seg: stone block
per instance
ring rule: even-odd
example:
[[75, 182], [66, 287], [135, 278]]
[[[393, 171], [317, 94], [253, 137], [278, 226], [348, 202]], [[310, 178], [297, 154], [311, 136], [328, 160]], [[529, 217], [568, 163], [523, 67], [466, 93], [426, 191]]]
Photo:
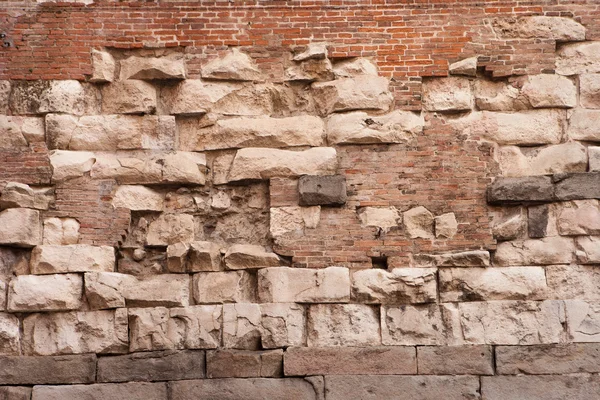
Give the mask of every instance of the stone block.
[[120, 61], [120, 80], [123, 81], [129, 79], [152, 80], [180, 80], [186, 78], [185, 66], [183, 59], [176, 55], [173, 57], [144, 57], [132, 56]]
[[414, 347], [399, 346], [401, 347], [325, 347], [321, 348], [311, 347], [296, 347], [288, 348], [284, 354], [284, 371], [286, 376], [335, 375], [408, 375], [417, 373], [416, 352]]
[[439, 254], [421, 254], [415, 255], [412, 266], [425, 267], [490, 267], [490, 255], [488, 251], [480, 250], [473, 250], [471, 251], [456, 252]]
[[83, 399], [120, 400], [122, 399], [135, 400], [167, 400], [167, 385], [163, 383], [131, 382], [126, 383], [112, 384], [109, 383], [86, 385], [44, 386], [34, 386], [31, 400], [60, 400]]
[[586, 147], [577, 142], [569, 142], [562, 144], [554, 145], [538, 148], [523, 148], [515, 146], [503, 146], [498, 149], [497, 157], [503, 176], [520, 177], [525, 177], [535, 175], [545, 175], [570, 172], [586, 172], [588, 164], [588, 155]]
[[83, 354], [85, 355], [67, 356], [6, 356], [0, 357], [0, 381], [4, 385], [28, 385], [61, 384], [92, 383], [95, 381], [96, 373], [96, 356], [92, 354]]
[[353, 77], [361, 75], [367, 75], [378, 76], [378, 69], [376, 64], [371, 60], [364, 58], [351, 58], [349, 59], [342, 59], [334, 63], [333, 68], [334, 75], [336, 79]]
[[556, 200], [553, 183], [551, 178], [547, 176], [535, 176], [533, 177], [509, 178], [496, 178], [494, 182], [488, 187], [487, 196], [488, 203], [493, 204], [517, 204], [525, 202], [548, 202]]
[[277, 254], [267, 251], [264, 247], [256, 245], [251, 245], [237, 244], [229, 247], [224, 256], [224, 261], [226, 268], [231, 270], [250, 269], [256, 269], [270, 267], [277, 267], [282, 265], [282, 262]]
[[82, 305], [83, 285], [83, 281], [81, 276], [77, 274], [38, 275], [23, 275], [15, 277], [10, 281], [8, 293], [8, 310], [12, 312], [57, 311], [78, 310]]
[[305, 332], [306, 320], [303, 306], [293, 303], [268, 303], [260, 305], [261, 315], [261, 338], [262, 348], [269, 349], [274, 348], [296, 346], [304, 346], [306, 341]]
[[115, 255], [114, 248], [109, 246], [94, 246], [83, 244], [61, 246], [55, 245], [43, 245], [37, 246], [33, 249], [30, 264], [32, 274], [48, 274], [61, 273], [101, 271], [110, 272], [114, 270], [115, 264]]
[[311, 59], [323, 59], [327, 58], [328, 54], [327, 47], [327, 43], [323, 42], [319, 43], [309, 43], [305, 48], [301, 49], [295, 49], [294, 52], [295, 53], [292, 59], [295, 61], [303, 61]]
[[161, 89], [161, 96], [162, 106], [165, 112], [169, 114], [190, 116], [193, 115], [203, 115], [209, 112], [214, 108], [216, 103], [230, 94], [242, 88], [237, 84], [226, 82], [208, 82], [197, 79], [183, 80], [175, 86], [168, 86]]
[[100, 309], [121, 308], [126, 306], [126, 301], [125, 294], [126, 288], [130, 285], [136, 285], [138, 281], [135, 277], [131, 275], [112, 272], [89, 272], [84, 275], [85, 293], [89, 307], [96, 310]]
[[470, 344], [525, 345], [559, 343], [564, 341], [565, 334], [564, 325], [567, 320], [565, 312], [565, 307], [562, 301], [549, 300], [541, 302], [527, 301], [500, 301], [459, 303], [460, 320], [465, 342]]
[[566, 318], [568, 331], [569, 341], [574, 342], [598, 342], [600, 338], [600, 303], [596, 302], [589, 302], [582, 300], [565, 300]]
[[532, 400], [567, 400], [590, 399], [600, 396], [600, 378], [596, 375], [576, 375], [572, 376], [505, 376], [481, 377], [481, 393], [486, 400], [525, 399]]
[[0, 312], [0, 354], [5, 355], [17, 355], [21, 354], [21, 340], [19, 319], [15, 316], [10, 314]]
[[334, 77], [333, 68], [330, 60], [326, 58], [322, 59], [311, 58], [300, 62], [294, 62], [285, 69], [284, 74], [284, 81], [300, 81], [304, 82], [325, 81], [331, 81]]
[[439, 269], [440, 291], [441, 302], [487, 301], [492, 300], [539, 300], [546, 299], [548, 295], [544, 267], [509, 267], [507, 268], [443, 268]]
[[304, 303], [331, 303], [348, 302], [350, 298], [350, 284], [349, 269], [341, 267], [330, 267], [323, 269], [304, 269], [285, 267], [274, 267], [272, 268], [265, 268], [258, 271], [258, 293], [260, 301], [264, 303], [287, 303], [291, 302]]
[[272, 237], [277, 241], [281, 236], [288, 235], [303, 235], [306, 229], [313, 229], [318, 226], [320, 219], [320, 214], [321, 206], [300, 207], [294, 206], [286, 207], [274, 207], [270, 208], [269, 230]]
[[524, 346], [495, 346], [495, 353], [496, 366], [498, 374], [515, 375], [521, 374], [536, 375], [554, 375], [576, 373], [600, 373], [600, 366], [597, 361], [600, 351], [600, 345], [596, 343], [579, 343], [577, 344], [559, 344]]
[[261, 337], [261, 312], [259, 304], [249, 303], [237, 303], [235, 304], [227, 304], [223, 305], [223, 345], [227, 348], [256, 350], [260, 347]]
[[368, 305], [356, 304], [317, 304], [308, 307], [307, 322], [307, 343], [309, 347], [351, 346], [372, 346], [381, 344], [378, 310]]
[[208, 351], [206, 356], [207, 370], [207, 378], [274, 378], [282, 376], [283, 364], [283, 350], [257, 351], [231, 350], [216, 350], [214, 351]]
[[413, 238], [434, 239], [434, 217], [432, 213], [423, 206], [418, 206], [404, 212], [403, 215], [404, 227], [409, 238]]
[[90, 82], [112, 82], [115, 77], [115, 72], [116, 64], [114, 59], [111, 54], [105, 51], [101, 51], [92, 49], [91, 55], [92, 69], [92, 74], [90, 78]]
[[42, 233], [40, 215], [39, 211], [26, 208], [11, 208], [0, 212], [0, 225], [2, 228], [0, 231], [0, 244], [5, 245], [10, 245], [20, 247], [32, 247], [41, 244], [42, 240]]
[[32, 388], [30, 387], [9, 386], [5, 387], [0, 387], [0, 399], [5, 400], [31, 400], [31, 396]]
[[549, 297], [559, 299], [571, 299], [600, 301], [600, 270], [594, 265], [557, 265], [545, 267]]
[[178, 351], [169, 350], [165, 351], [136, 353], [118, 356], [102, 357], [98, 358], [98, 365], [97, 382], [155, 381], [166, 381], [204, 378], [205, 358], [205, 351]]
[[575, 75], [579, 74], [600, 72], [600, 41], [589, 41], [582, 43], [572, 43], [561, 46], [557, 51], [556, 68], [556, 73], [562, 75]]
[[449, 112], [470, 111], [473, 107], [474, 103], [471, 82], [468, 78], [456, 77], [447, 77], [443, 78], [436, 78], [423, 81], [423, 108], [428, 111]]
[[589, 171], [592, 172], [600, 172], [600, 147], [596, 146], [589, 146], [588, 148], [589, 164]]
[[478, 56], [473, 56], [475, 57], [471, 57], [449, 64], [449, 74], [454, 75], [460, 75], [464, 76], [475, 77], [477, 72]]
[[8, 80], [0, 80], [0, 114], [4, 115], [8, 114], [8, 108], [11, 89], [11, 82]]
[[578, 263], [583, 264], [596, 264], [600, 263], [600, 237], [580, 237], [576, 238], [576, 259]]
[[600, 109], [600, 74], [583, 74], [579, 76], [580, 98], [580, 102], [581, 106], [585, 108], [596, 109]]
[[34, 208], [35, 197], [35, 193], [32, 188], [28, 185], [16, 182], [8, 182], [5, 186], [1, 193], [0, 200], [0, 209], [13, 208]]
[[333, 112], [351, 111], [358, 110], [375, 110], [386, 111], [390, 109], [394, 98], [389, 90], [389, 82], [388, 78], [370, 75], [359, 75], [352, 78], [343, 78], [327, 82], [316, 82], [311, 85], [311, 90], [318, 112], [322, 115], [327, 115]]
[[527, 17], [496, 19], [493, 22], [493, 29], [501, 38], [524, 38], [547, 39], [554, 40], [557, 42], [566, 42], [581, 41], [585, 40], [586, 32], [585, 27], [571, 18], [554, 16], [525, 16]]
[[499, 243], [494, 256], [494, 262], [495, 266], [543, 265], [560, 264], [568, 264], [572, 261], [575, 248], [572, 239], [560, 237], [547, 237], [540, 239], [521, 240]]
[[437, 301], [437, 287], [436, 276], [437, 270], [434, 268], [396, 268], [390, 271], [379, 269], [368, 269], [357, 271], [352, 274], [352, 300], [360, 303], [391, 304], [402, 304], [429, 303]]
[[152, 307], [163, 306], [167, 307], [188, 306], [190, 303], [190, 281], [189, 276], [178, 274], [162, 274], [158, 275], [140, 278], [135, 281], [130, 280], [124, 285], [123, 294], [127, 307]]
[[595, 142], [600, 142], [600, 110], [582, 109], [579, 108], [570, 113], [568, 120], [568, 126], [566, 132], [569, 139], [575, 140]]
[[400, 225], [402, 218], [398, 211], [395, 207], [362, 207], [357, 210], [358, 216], [363, 226], [370, 227], [375, 227], [381, 229], [382, 232], [386, 233], [391, 229]]
[[548, 236], [557, 236], [558, 232], [556, 228], [556, 209], [553, 205], [559, 203], [554, 203], [551, 205], [545, 204], [533, 206], [529, 206], [527, 209], [528, 215], [528, 236], [531, 238], [542, 238]]
[[347, 199], [346, 184], [346, 179], [344, 175], [318, 176], [305, 175], [300, 177], [298, 181], [299, 203], [302, 206], [315, 206], [320, 205], [327, 206], [329, 205], [333, 206], [345, 204]]
[[342, 144], [368, 144], [391, 143], [407, 143], [417, 135], [423, 132], [424, 122], [423, 116], [407, 111], [396, 110], [388, 114], [377, 116], [371, 116], [365, 112], [359, 111], [341, 114], [332, 114], [327, 120], [327, 137], [329, 145]]
[[238, 271], [214, 272], [201, 272], [193, 275], [193, 290], [195, 302], [199, 304], [208, 303], [238, 303], [253, 302], [256, 294], [256, 284], [255, 278], [247, 271], [240, 270]]
[[569, 173], [554, 177], [555, 185], [555, 195], [558, 200], [596, 199], [600, 198], [600, 173], [596, 172], [591, 172], [587, 173]]
[[42, 118], [32, 117], [28, 117], [8, 116], [0, 115], [0, 149], [7, 150], [11, 150], [22, 147], [24, 148], [35, 142], [44, 142], [44, 124]]
[[232, 48], [225, 56], [212, 60], [201, 68], [201, 72], [202, 78], [209, 79], [243, 81], [259, 81], [263, 79], [262, 73], [252, 59], [247, 54], [243, 53], [236, 48]]
[[0, 246], [0, 280], [4, 280], [7, 282], [14, 276], [25, 275], [29, 273], [29, 265], [30, 251], [27, 249], [8, 247], [4, 247]]
[[43, 245], [66, 245], [77, 244], [79, 240], [79, 234], [80, 224], [75, 218], [62, 218], [53, 217], [44, 219], [43, 226]]
[[419, 375], [494, 375], [494, 365], [493, 350], [492, 346], [480, 345], [464, 346], [421, 346], [417, 347], [417, 355], [418, 371]]
[[99, 100], [100, 96], [99, 91], [94, 85], [80, 82], [76, 80], [57, 80], [31, 81], [24, 80], [12, 82], [12, 90], [10, 98], [10, 108], [13, 114], [28, 115], [34, 114], [61, 113], [77, 115], [90, 114], [99, 114]]
[[126, 80], [113, 83], [103, 86], [102, 91], [102, 110], [104, 114], [153, 114], [157, 106], [157, 91], [154, 86], [141, 80]]
[[479, 377], [463, 376], [386, 376], [366, 375], [358, 376], [343, 375], [339, 376], [325, 376], [327, 400], [366, 399], [370, 398], [377, 399], [393, 399], [397, 400], [436, 399], [454, 400], [473, 399], [480, 399]]
[[120, 207], [135, 211], [163, 211], [164, 203], [164, 196], [159, 192], [148, 187], [137, 185], [120, 185], [117, 189], [112, 202], [113, 207]]
[[146, 245], [151, 246], [166, 246], [181, 242], [192, 242], [194, 239], [194, 216], [187, 214], [161, 214], [155, 221], [151, 222], [148, 229], [148, 233], [146, 237]]
[[328, 147], [319, 147], [301, 151], [296, 151], [261, 148], [247, 148], [238, 150], [234, 159], [227, 178], [228, 182], [247, 180], [263, 180], [275, 177], [295, 177], [303, 175], [332, 175], [336, 172], [337, 166], [336, 149]]
[[197, 241], [189, 243], [178, 243], [168, 246], [167, 251], [167, 267], [170, 272], [188, 272], [211, 271], [219, 271], [221, 268], [221, 251], [220, 246], [215, 243], [203, 241]]
[[70, 179], [80, 177], [89, 172], [90, 172], [96, 160], [94, 153], [85, 151], [76, 151], [54, 150], [50, 152], [50, 161], [52, 168], [52, 181], [56, 183]]
[[489, 112], [485, 111], [473, 115], [469, 117], [472, 121], [470, 128], [472, 134], [502, 145], [509, 145], [530, 146], [548, 144], [556, 144], [560, 143], [563, 135], [563, 125], [566, 118], [566, 111], [553, 109], [541, 110], [522, 111], [518, 113]]
[[551, 74], [541, 74], [537, 75], [531, 75], [517, 82], [522, 85], [520, 95], [530, 104], [532, 108], [546, 108], [550, 107], [563, 108], [571, 108], [577, 106], [577, 89], [573, 81], [565, 77]]
[[34, 355], [51, 355], [88, 353], [111, 354], [126, 353], [128, 346], [128, 333], [127, 312], [123, 309], [116, 310], [55, 313], [45, 314], [41, 313], [28, 316], [23, 320], [23, 346], [25, 354]]
[[561, 203], [558, 210], [558, 214], [556, 218], [557, 227], [559, 235], [600, 235], [600, 201], [595, 200], [579, 200]]

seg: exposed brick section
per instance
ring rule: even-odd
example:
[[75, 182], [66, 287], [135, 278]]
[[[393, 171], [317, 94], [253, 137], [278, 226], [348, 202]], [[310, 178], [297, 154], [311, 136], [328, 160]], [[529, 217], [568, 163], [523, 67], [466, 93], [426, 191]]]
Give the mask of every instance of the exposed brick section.
[[50, 164], [46, 147], [44, 143], [33, 143], [29, 149], [0, 150], [0, 164], [3, 168], [0, 168], [0, 181], [14, 181], [34, 185], [44, 185], [50, 183], [52, 171]]

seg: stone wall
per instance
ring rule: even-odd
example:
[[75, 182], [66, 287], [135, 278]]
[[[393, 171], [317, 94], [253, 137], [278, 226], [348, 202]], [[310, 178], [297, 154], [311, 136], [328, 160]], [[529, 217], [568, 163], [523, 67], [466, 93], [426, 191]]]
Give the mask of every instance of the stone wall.
[[[86, 79], [19, 79], [10, 75], [0, 82], [0, 400], [95, 399], [187, 400], [192, 399], [590, 399], [600, 397], [600, 273], [600, 41], [592, 40], [599, 30], [591, 11], [585, 19], [551, 14], [494, 19], [490, 26], [496, 36], [541, 47], [548, 70], [527, 69], [537, 61], [499, 77], [484, 54], [446, 59], [448, 66], [436, 76], [421, 74], [419, 107], [403, 107], [376, 49], [372, 57], [336, 54], [336, 38], [282, 46], [265, 62], [252, 46], [192, 47], [206, 56], [197, 65], [184, 44], [160, 48], [120, 48], [109, 43], [85, 50]], [[106, 4], [41, 5], [41, 10], [99, 13]], [[264, 65], [279, 66], [275, 75]]]

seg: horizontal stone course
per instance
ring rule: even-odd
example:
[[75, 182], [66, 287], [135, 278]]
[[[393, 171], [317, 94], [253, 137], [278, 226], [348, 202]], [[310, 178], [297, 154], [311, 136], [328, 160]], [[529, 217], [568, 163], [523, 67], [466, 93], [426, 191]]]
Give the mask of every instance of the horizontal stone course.
[[223, 350], [211, 351], [207, 352], [206, 363], [207, 361], [207, 378], [260, 378], [260, 377], [273, 378], [282, 376], [283, 370], [283, 350], [261, 351]]
[[0, 384], [5, 385], [28, 385], [94, 383], [96, 379], [96, 356], [92, 354], [85, 354], [73, 356], [0, 356]]
[[600, 394], [600, 378], [596, 375], [586, 375], [542, 376], [505, 376], [481, 377], [481, 392], [485, 400], [492, 400], [522, 399], [535, 400], [573, 400], [597, 398]]
[[120, 400], [124, 399], [135, 400], [167, 400], [167, 385], [163, 383], [130, 382], [115, 384], [108, 383], [88, 385], [52, 386], [34, 386], [31, 400], [66, 400], [85, 399]]
[[495, 346], [495, 361], [498, 374], [516, 375], [521, 374], [541, 375], [546, 374], [595, 373], [600, 372], [600, 365], [598, 361], [600, 350], [600, 343], [579, 343], [575, 344], [544, 345], [526, 346]]
[[424, 375], [494, 375], [494, 363], [493, 350], [492, 346], [479, 345], [467, 346], [417, 346], [417, 355], [418, 373]]

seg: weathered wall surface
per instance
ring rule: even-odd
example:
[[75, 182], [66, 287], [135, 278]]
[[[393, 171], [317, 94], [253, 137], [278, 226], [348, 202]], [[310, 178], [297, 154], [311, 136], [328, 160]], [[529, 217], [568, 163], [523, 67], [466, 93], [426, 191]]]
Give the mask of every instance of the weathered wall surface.
[[0, 399], [321, 399], [588, 399], [600, 397], [600, 274], [600, 13], [595, 2], [433, 2], [396, 5], [383, 2], [187, 2], [128, 3], [122, 2], [33, 3], [9, 1], [1, 12], [4, 45], [0, 68]]

